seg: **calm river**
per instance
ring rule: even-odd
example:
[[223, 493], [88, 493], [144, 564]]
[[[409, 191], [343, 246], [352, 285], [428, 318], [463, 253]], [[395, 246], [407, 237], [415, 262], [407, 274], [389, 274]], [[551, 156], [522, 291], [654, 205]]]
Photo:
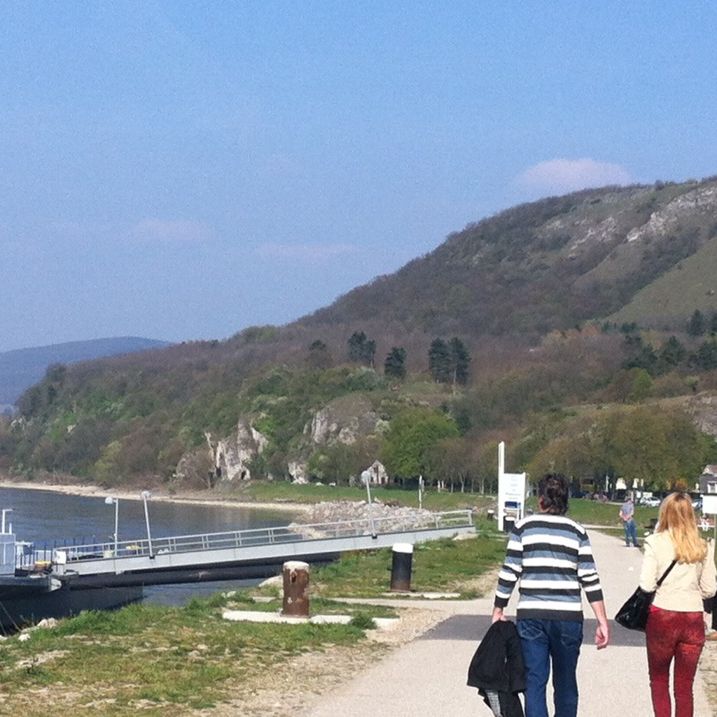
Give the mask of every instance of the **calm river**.
[[[0, 488], [0, 509], [13, 509], [8, 516], [18, 540], [33, 541], [40, 547], [46, 542], [51, 545], [56, 541], [67, 543], [91, 543], [111, 540], [114, 530], [115, 506], [105, 504], [104, 498], [67, 495], [48, 491]], [[259, 510], [216, 505], [175, 503], [149, 500], [148, 509], [152, 538], [284, 525], [291, 523], [292, 515], [287, 512]], [[238, 580], [150, 587], [144, 588], [145, 600], [165, 604], [181, 604], [193, 597], [209, 595], [221, 590], [258, 582]], [[118, 537], [119, 541], [146, 538], [146, 524], [142, 500], [119, 500]]]

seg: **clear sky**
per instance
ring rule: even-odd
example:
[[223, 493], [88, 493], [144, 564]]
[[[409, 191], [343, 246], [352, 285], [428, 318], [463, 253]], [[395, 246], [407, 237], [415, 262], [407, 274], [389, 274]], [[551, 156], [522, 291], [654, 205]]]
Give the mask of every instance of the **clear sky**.
[[127, 334], [174, 341], [227, 337], [249, 325], [290, 321], [438, 246], [448, 234], [514, 203], [588, 186], [717, 175], [717, 4], [706, 2], [559, 2], [272, 0], [157, 2], [33, 2], [4, 0], [0, 14], [0, 350]]

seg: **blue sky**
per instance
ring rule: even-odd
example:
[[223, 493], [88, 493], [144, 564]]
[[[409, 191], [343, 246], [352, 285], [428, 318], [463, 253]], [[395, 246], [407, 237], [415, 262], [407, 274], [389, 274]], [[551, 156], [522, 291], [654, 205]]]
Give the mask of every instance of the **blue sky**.
[[0, 285], [0, 350], [109, 336], [134, 335], [175, 341], [227, 337], [249, 325], [290, 321], [438, 246], [450, 232], [513, 204], [586, 186], [717, 175], [715, 68], [717, 64], [717, 6], [706, 2], [358, 2], [328, 1], [137, 2], [7, 2], [0, 4]]

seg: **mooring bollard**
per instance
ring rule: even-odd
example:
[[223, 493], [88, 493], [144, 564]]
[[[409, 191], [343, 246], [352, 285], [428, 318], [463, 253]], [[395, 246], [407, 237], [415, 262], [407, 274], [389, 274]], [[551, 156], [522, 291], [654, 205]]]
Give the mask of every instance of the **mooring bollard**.
[[298, 561], [288, 561], [283, 564], [282, 570], [283, 582], [283, 596], [282, 615], [298, 617], [309, 617], [309, 563]]
[[393, 545], [392, 550], [392, 564], [390, 590], [398, 592], [408, 592], [411, 588], [411, 579], [413, 548], [413, 544], [403, 543], [398, 543]]

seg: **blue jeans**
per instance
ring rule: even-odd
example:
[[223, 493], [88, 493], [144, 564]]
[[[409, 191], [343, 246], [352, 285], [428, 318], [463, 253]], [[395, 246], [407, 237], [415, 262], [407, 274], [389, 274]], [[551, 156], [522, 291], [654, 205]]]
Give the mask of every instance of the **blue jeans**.
[[625, 542], [628, 547], [632, 541], [633, 546], [638, 546], [637, 535], [637, 529], [636, 524], [634, 519], [630, 519], [624, 523], [625, 535]]
[[520, 638], [526, 673], [525, 717], [548, 717], [546, 697], [546, 687], [552, 663], [555, 717], [577, 717], [578, 691], [576, 676], [577, 665], [583, 634], [583, 621], [548, 620], [544, 619], [518, 619], [516, 625]]

